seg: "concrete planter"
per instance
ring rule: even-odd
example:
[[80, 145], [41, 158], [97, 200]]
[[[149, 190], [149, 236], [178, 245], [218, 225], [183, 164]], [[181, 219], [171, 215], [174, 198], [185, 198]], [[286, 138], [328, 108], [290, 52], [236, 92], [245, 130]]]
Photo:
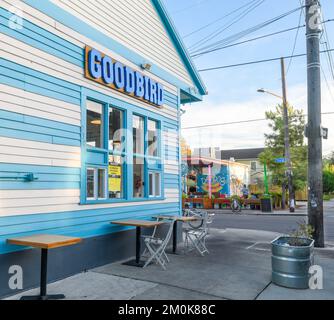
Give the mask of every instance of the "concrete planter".
[[288, 245], [289, 241], [294, 237], [285, 236], [281, 236], [272, 241], [272, 282], [280, 286], [298, 289], [305, 289], [309, 288], [309, 269], [312, 264], [313, 258], [314, 240], [307, 238], [299, 238], [303, 245], [299, 246], [294, 246]]

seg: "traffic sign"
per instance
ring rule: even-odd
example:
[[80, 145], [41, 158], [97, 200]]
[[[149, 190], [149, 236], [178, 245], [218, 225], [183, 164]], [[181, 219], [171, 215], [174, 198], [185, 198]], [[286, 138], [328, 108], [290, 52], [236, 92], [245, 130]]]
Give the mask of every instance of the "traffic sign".
[[277, 158], [273, 161], [276, 163], [285, 163], [285, 158]]

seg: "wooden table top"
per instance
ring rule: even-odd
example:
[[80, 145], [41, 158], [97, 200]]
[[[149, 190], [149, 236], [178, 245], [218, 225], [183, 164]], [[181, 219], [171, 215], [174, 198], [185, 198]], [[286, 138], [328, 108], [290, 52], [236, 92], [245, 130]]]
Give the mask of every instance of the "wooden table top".
[[110, 223], [114, 224], [126, 226], [147, 227], [154, 227], [165, 223], [162, 221], [141, 220], [130, 219], [128, 220], [119, 220], [113, 221]]
[[186, 222], [200, 220], [201, 218], [202, 217], [192, 216], [187, 216], [169, 215], [159, 215], [154, 217], [161, 219], [167, 219], [179, 221]]
[[35, 235], [29, 236], [7, 239], [7, 243], [9, 244], [25, 246], [40, 248], [45, 249], [50, 249], [60, 247], [73, 245], [81, 242], [81, 238], [64, 236], [60, 235], [44, 234], [39, 234]]

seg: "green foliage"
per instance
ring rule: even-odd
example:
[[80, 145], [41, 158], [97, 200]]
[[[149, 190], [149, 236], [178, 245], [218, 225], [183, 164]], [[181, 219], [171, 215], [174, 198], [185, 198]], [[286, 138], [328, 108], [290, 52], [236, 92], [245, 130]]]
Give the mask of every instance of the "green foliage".
[[328, 164], [324, 166], [323, 175], [323, 190], [325, 193], [329, 193], [334, 192], [334, 166]]
[[[285, 151], [284, 142], [284, 133], [283, 110], [283, 105], [277, 105], [275, 111], [266, 112], [266, 119], [270, 120], [269, 127], [272, 131], [265, 135], [265, 140], [266, 148], [264, 152], [260, 154], [260, 161], [267, 164], [271, 176], [270, 179], [271, 184], [278, 185], [287, 185], [286, 164], [284, 163], [276, 163], [275, 159], [280, 158], [284, 158]], [[307, 147], [304, 143], [304, 135], [305, 119], [302, 110], [295, 110], [292, 106], [288, 106], [290, 151], [293, 176], [293, 182], [294, 190], [302, 190], [306, 186], [307, 180]]]
[[291, 238], [289, 241], [289, 245], [294, 246], [301, 246], [305, 245], [305, 241], [303, 241], [303, 238], [306, 238], [313, 239], [314, 229], [312, 226], [303, 222], [304, 223], [298, 223], [298, 229], [295, 230], [290, 234]]

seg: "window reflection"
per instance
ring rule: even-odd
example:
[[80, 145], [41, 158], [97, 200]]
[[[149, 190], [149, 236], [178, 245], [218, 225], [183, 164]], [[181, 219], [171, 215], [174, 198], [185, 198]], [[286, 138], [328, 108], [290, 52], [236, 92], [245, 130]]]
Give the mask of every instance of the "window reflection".
[[135, 115], [133, 117], [133, 153], [138, 154], [144, 154], [144, 120], [142, 117]]
[[89, 100], [87, 100], [87, 118], [86, 133], [86, 137], [87, 145], [98, 148], [103, 148], [103, 128], [102, 115], [103, 105]]

